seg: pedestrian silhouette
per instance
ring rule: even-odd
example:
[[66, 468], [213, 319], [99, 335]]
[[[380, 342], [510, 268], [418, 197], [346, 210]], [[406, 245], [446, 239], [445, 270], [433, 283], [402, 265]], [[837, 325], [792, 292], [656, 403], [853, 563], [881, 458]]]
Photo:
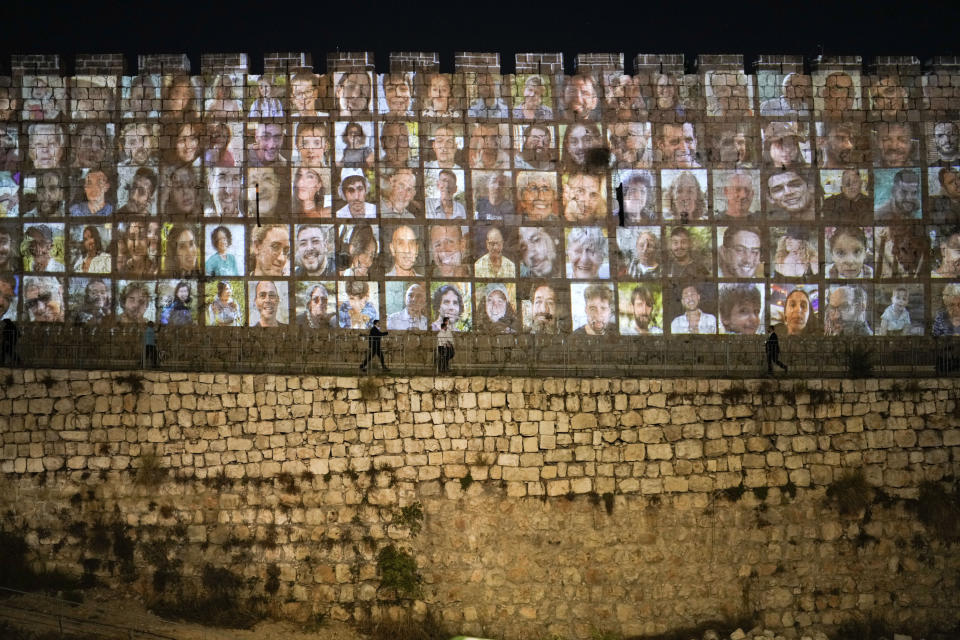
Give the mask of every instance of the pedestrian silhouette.
[[780, 353], [779, 340], [774, 326], [769, 326], [770, 334], [765, 343], [768, 369], [768, 374], [773, 374], [773, 364], [775, 364], [787, 372], [787, 366], [782, 363], [779, 359]]

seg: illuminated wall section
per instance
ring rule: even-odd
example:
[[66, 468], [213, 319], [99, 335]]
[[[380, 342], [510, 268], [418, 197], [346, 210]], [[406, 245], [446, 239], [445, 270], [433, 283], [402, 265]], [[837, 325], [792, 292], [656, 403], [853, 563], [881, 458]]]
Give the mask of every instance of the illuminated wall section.
[[245, 56], [204, 55], [201, 75], [188, 75], [184, 56], [141, 56], [140, 75], [124, 75], [120, 57], [78, 57], [77, 76], [63, 77], [41, 57], [15, 57], [13, 76], [0, 80], [0, 217], [0, 302], [5, 316], [23, 322], [194, 325], [212, 328], [296, 325], [324, 331], [364, 330], [379, 317], [390, 331], [431, 331], [445, 315], [463, 332], [614, 335], [761, 334], [773, 322], [791, 335], [951, 335], [960, 332], [960, 131], [949, 63], [924, 75], [914, 59], [890, 59], [865, 73], [859, 57], [822, 60], [806, 75], [798, 58], [767, 57], [747, 76], [740, 56], [701, 56], [696, 74], [686, 74], [678, 56], [640, 56], [626, 75], [621, 55], [580, 55], [575, 76], [564, 76], [559, 54], [519, 54], [514, 75], [501, 75], [496, 54], [458, 54], [456, 74], [440, 73], [435, 54], [394, 54], [388, 74], [376, 74], [368, 54], [330, 54], [325, 74], [315, 74], [306, 55], [267, 57], [264, 74], [248, 74]]

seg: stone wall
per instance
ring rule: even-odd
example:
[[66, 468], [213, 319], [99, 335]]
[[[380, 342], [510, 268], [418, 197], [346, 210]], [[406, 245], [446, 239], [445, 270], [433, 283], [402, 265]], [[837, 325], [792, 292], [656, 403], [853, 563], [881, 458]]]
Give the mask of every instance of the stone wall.
[[225, 569], [242, 579], [248, 594], [265, 595], [277, 613], [304, 619], [319, 613], [346, 620], [396, 614], [406, 602], [382, 584], [376, 558], [388, 544], [411, 554], [423, 579], [413, 610], [431, 610], [452, 626], [476, 633], [523, 639], [547, 633], [586, 638], [594, 628], [632, 634], [660, 632], [742, 614], [787, 633], [865, 616], [884, 617], [902, 629], [953, 626], [960, 612], [960, 556], [951, 540], [957, 529], [923, 511], [929, 495], [955, 499], [960, 433], [956, 380], [681, 380], [470, 378], [377, 378], [10, 370], [0, 390], [0, 500], [6, 532], [24, 532], [37, 567], [67, 570], [160, 599], [198, 582], [209, 568]]

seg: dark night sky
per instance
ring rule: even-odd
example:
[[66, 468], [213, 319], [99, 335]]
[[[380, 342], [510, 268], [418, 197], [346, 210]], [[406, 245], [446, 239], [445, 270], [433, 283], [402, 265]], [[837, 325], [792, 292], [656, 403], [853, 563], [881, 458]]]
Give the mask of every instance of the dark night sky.
[[498, 51], [510, 58], [516, 51], [562, 51], [568, 58], [581, 51], [624, 52], [629, 61], [635, 53], [740, 53], [750, 56], [761, 53], [828, 54], [912, 54], [921, 57], [960, 52], [954, 26], [960, 23], [960, 2], [823, 2], [715, 2], [703, 5], [687, 2], [586, 3], [579, 9], [566, 9], [564, 4], [553, 2], [422, 2], [333, 2], [316, 0], [303, 9], [290, 2], [227, 3], [175, 2], [71, 3], [27, 2], [20, 0], [4, 13], [4, 40], [0, 47], [3, 60], [11, 53], [46, 52], [62, 53], [124, 52], [132, 57], [138, 53], [187, 52], [198, 65], [200, 52], [244, 51], [256, 58], [264, 51], [309, 51], [317, 54], [330, 50], [374, 50], [379, 64], [385, 66], [389, 51], [410, 50], [439, 51], [445, 64], [451, 65], [454, 50]]

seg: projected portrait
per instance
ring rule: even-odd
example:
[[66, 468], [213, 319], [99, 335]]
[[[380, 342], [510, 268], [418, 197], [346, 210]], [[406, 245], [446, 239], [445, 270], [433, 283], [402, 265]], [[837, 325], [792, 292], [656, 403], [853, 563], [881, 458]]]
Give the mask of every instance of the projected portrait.
[[562, 98], [560, 116], [569, 120], [584, 120], [599, 121], [601, 116], [600, 101], [601, 90], [599, 80], [591, 74], [583, 73], [575, 75], [563, 77]]
[[247, 100], [248, 107], [247, 112], [248, 118], [254, 119], [259, 118], [284, 118], [284, 104], [286, 96], [286, 88], [287, 79], [285, 75], [275, 74], [265, 74], [260, 76], [252, 75], [247, 75]]
[[241, 123], [228, 123], [216, 122], [208, 124], [202, 129], [201, 144], [203, 151], [203, 162], [206, 167], [238, 167], [243, 157], [243, 129]]
[[606, 182], [604, 176], [595, 174], [579, 173], [562, 175], [564, 219], [569, 222], [578, 223], [602, 223], [609, 217], [606, 199]]
[[787, 170], [764, 174], [767, 217], [772, 220], [793, 222], [802, 221], [813, 221], [815, 217], [816, 189], [808, 172]]
[[249, 327], [274, 328], [288, 324], [288, 285], [285, 281], [263, 280], [247, 283], [248, 293]]
[[162, 280], [157, 283], [157, 304], [160, 311], [159, 322], [161, 326], [187, 326], [197, 324], [198, 294], [197, 281], [175, 280]]
[[339, 281], [337, 316], [340, 329], [354, 329], [369, 330], [374, 320], [379, 319], [379, 283], [360, 280]]
[[242, 119], [245, 114], [243, 107], [244, 80], [242, 74], [231, 74], [227, 73], [206, 77], [205, 86], [204, 114], [206, 118], [214, 120], [237, 119]]
[[711, 236], [711, 229], [707, 227], [691, 227], [678, 226], [666, 228], [665, 232], [666, 261], [663, 273], [667, 277], [673, 279], [698, 279], [710, 276], [713, 271], [713, 242]]
[[406, 118], [414, 116], [414, 72], [397, 72], [395, 73], [383, 74], [379, 75], [379, 113], [387, 116], [402, 117]]
[[115, 128], [112, 123], [102, 124], [86, 123], [84, 124], [73, 125], [71, 139], [71, 166], [78, 168], [105, 169], [113, 165], [114, 135]]
[[177, 74], [163, 77], [161, 119], [172, 122], [178, 122], [196, 120], [199, 116], [199, 111], [202, 104], [199, 80], [182, 74]]
[[511, 150], [510, 129], [508, 124], [474, 123], [468, 126], [468, 150], [469, 166], [474, 169], [510, 169]]
[[594, 123], [576, 123], [568, 125], [561, 125], [560, 132], [562, 139], [562, 145], [559, 169], [564, 172], [581, 172], [589, 170], [606, 168], [606, 159], [598, 163], [592, 152], [602, 145], [604, 141], [599, 126]]
[[509, 117], [509, 106], [502, 96], [502, 77], [498, 74], [483, 72], [469, 72], [465, 74], [466, 97], [469, 104], [467, 111], [467, 118], [490, 119], [505, 119]]
[[247, 136], [246, 158], [248, 167], [282, 167], [288, 163], [289, 152], [287, 148], [287, 140], [284, 125], [274, 122], [261, 122], [259, 123], [248, 123], [246, 132]]
[[813, 108], [813, 98], [812, 79], [809, 75], [793, 72], [784, 74], [768, 71], [758, 71], [757, 76], [760, 103], [758, 115], [766, 117], [808, 117]]
[[219, 168], [207, 168], [205, 215], [212, 216], [238, 218], [243, 216], [241, 205], [242, 184], [243, 184], [242, 170], [238, 168]]
[[156, 320], [154, 291], [156, 286], [153, 282], [119, 280], [117, 284], [117, 305], [115, 311], [115, 317], [118, 324], [123, 325], [141, 325], [147, 322]]
[[573, 335], [605, 336], [617, 334], [616, 306], [614, 300], [614, 285], [607, 283], [576, 283], [570, 285], [571, 318], [574, 328]]
[[522, 126], [517, 124], [514, 128], [514, 138], [517, 142], [517, 147], [513, 161], [515, 169], [525, 169], [551, 171], [555, 169], [557, 156], [556, 145], [556, 137], [554, 133], [554, 127], [543, 123], [535, 123]]
[[209, 301], [206, 305], [204, 315], [204, 324], [208, 327], [236, 327], [245, 325], [246, 299], [243, 282], [236, 280], [221, 280], [217, 279], [207, 281], [204, 287], [204, 300]]
[[290, 275], [290, 231], [286, 225], [269, 225], [256, 227], [252, 230], [251, 235], [248, 272], [253, 276], [281, 277]]
[[381, 187], [380, 216], [387, 218], [405, 218], [410, 219], [423, 215], [423, 202], [419, 192], [419, 181], [416, 172], [410, 169], [386, 169], [381, 172]]
[[323, 123], [301, 123], [296, 126], [295, 133], [295, 146], [293, 156], [293, 164], [315, 167], [330, 167], [328, 155], [329, 144], [328, 139], [327, 125]]
[[922, 217], [920, 174], [919, 169], [876, 169], [874, 173], [874, 203], [875, 207], [874, 216], [876, 220], [881, 221], [909, 219], [918, 219]]
[[117, 77], [110, 75], [77, 75], [72, 78], [70, 90], [70, 101], [72, 117], [76, 120], [89, 119], [103, 120], [112, 118], [116, 107]]
[[430, 326], [431, 331], [439, 331], [443, 319], [448, 320], [448, 328], [454, 331], [461, 332], [470, 331], [473, 327], [473, 318], [470, 304], [472, 288], [470, 282], [431, 282], [431, 307], [433, 320]]
[[753, 117], [753, 86], [750, 78], [739, 70], [717, 70], [704, 73], [704, 84], [706, 103], [706, 115], [714, 117]]
[[64, 166], [67, 146], [67, 136], [64, 127], [58, 124], [32, 124], [27, 128], [28, 133], [27, 168], [37, 170], [60, 168]]
[[722, 278], [736, 278], [740, 279], [761, 278], [765, 276], [764, 251], [765, 244], [763, 231], [757, 227], [741, 224], [717, 228], [718, 262], [718, 275]]
[[752, 170], [714, 170], [712, 174], [713, 194], [713, 203], [718, 216], [722, 219], [741, 221], [756, 221], [760, 216], [760, 177], [759, 172]]
[[816, 230], [806, 227], [795, 226], [791, 227], [773, 227], [769, 229], [773, 269], [777, 276], [788, 278], [796, 278], [811, 279], [819, 273], [819, 254]]
[[560, 277], [563, 267], [560, 238], [561, 231], [557, 228], [537, 227], [519, 227], [518, 232], [518, 250], [520, 261], [520, 278], [527, 277], [552, 278]]
[[209, 224], [204, 226], [205, 236], [205, 245], [203, 253], [205, 257], [204, 272], [207, 276], [218, 277], [231, 277], [244, 275], [244, 246], [245, 229], [244, 225], [229, 224], [223, 225]]
[[200, 216], [202, 212], [202, 204], [200, 170], [189, 165], [180, 165], [175, 167], [168, 167], [163, 170], [164, 181], [161, 195], [160, 212], [166, 216], [195, 218]]
[[369, 115], [372, 108], [372, 75], [368, 72], [361, 72], [353, 71], [335, 73], [333, 78], [335, 87], [334, 93], [340, 118], [346, 118]]
[[168, 165], [190, 165], [194, 167], [200, 167], [202, 155], [200, 144], [201, 139], [205, 133], [202, 123], [168, 123], [163, 126], [163, 142], [169, 145], [164, 154], [164, 162]]
[[930, 239], [922, 225], [909, 223], [892, 223], [885, 227], [874, 227], [876, 255], [876, 277], [881, 278], [919, 278], [927, 275], [929, 271], [930, 251]]
[[319, 76], [308, 71], [301, 70], [291, 74], [289, 84], [289, 116], [294, 119], [302, 119], [327, 116], [330, 109], [328, 94], [328, 89], [325, 76]]
[[119, 190], [119, 199], [124, 202], [116, 212], [120, 214], [131, 215], [155, 215], [157, 211], [157, 203], [159, 188], [159, 180], [157, 172], [154, 168], [141, 166], [142, 167], [122, 167], [118, 170]]
[[18, 271], [22, 268], [21, 255], [22, 249], [20, 239], [20, 227], [14, 224], [0, 223], [0, 272], [7, 272]]
[[16, 217], [20, 215], [19, 182], [21, 178], [20, 174], [11, 174], [10, 172], [0, 171], [0, 217]]
[[[521, 293], [522, 298], [520, 304], [522, 315], [523, 331], [528, 333], [546, 335], [555, 335], [569, 332], [569, 296], [567, 288], [559, 288], [543, 280], [535, 280], [530, 282], [525, 294]], [[527, 283], [522, 283], [518, 285], [523, 289]]]
[[960, 283], [953, 282], [940, 285], [932, 285], [932, 291], [931, 310], [934, 315], [931, 334], [935, 336], [951, 336], [960, 335]]
[[90, 273], [101, 274], [110, 273], [112, 269], [112, 258], [109, 252], [112, 236], [112, 228], [110, 224], [102, 225], [71, 225], [70, 230], [70, 262], [73, 273]]
[[707, 182], [707, 170], [662, 170], [661, 175], [663, 216], [665, 220], [673, 220], [685, 224], [690, 221], [704, 220], [710, 218], [710, 211], [708, 207], [706, 192]]
[[868, 279], [874, 276], [873, 261], [873, 229], [869, 227], [847, 227], [826, 227], [825, 232], [825, 242], [826, 254], [825, 277], [833, 279]]
[[929, 232], [931, 240], [932, 260], [931, 278], [943, 278], [960, 279], [960, 226], [954, 225], [946, 225], [935, 227], [930, 227]]
[[798, 284], [772, 284], [769, 304], [770, 322], [780, 336], [787, 336], [817, 335], [820, 331], [818, 285]]
[[650, 123], [644, 122], [619, 122], [608, 126], [608, 136], [615, 167], [622, 169], [641, 168], [646, 169], [650, 168], [652, 159], [652, 150], [650, 128]]
[[2, 273], [0, 276], [0, 320], [5, 319], [16, 321], [18, 317], [19, 278], [9, 273]]
[[427, 289], [425, 283], [421, 282], [397, 281], [386, 282], [387, 331], [403, 331], [412, 330], [427, 331], [430, 323], [427, 314], [429, 310], [427, 306]]
[[557, 175], [552, 172], [524, 172], [517, 172], [518, 211], [525, 222], [536, 222], [557, 219], [560, 205], [557, 189]]
[[818, 163], [820, 167], [828, 169], [839, 169], [858, 166], [871, 162], [872, 157], [869, 147], [868, 138], [863, 135], [861, 125], [853, 122], [836, 121], [816, 122]]
[[661, 288], [659, 284], [635, 283], [619, 283], [618, 288], [619, 312], [619, 335], [634, 336], [663, 335], [663, 313]]
[[47, 76], [25, 75], [21, 78], [22, 95], [22, 106], [21, 119], [25, 121], [31, 121], [58, 120], [66, 109], [67, 97], [66, 78], [57, 76]]
[[[19, 132], [17, 126], [12, 124], [0, 125], [0, 170], [15, 170], [19, 168]], [[2, 112], [2, 99], [0, 99], [0, 112]]]
[[329, 170], [320, 168], [300, 166], [293, 169], [291, 177], [291, 213], [306, 218], [332, 218], [332, 195], [328, 188], [331, 179]]
[[519, 315], [516, 308], [516, 285], [512, 283], [478, 283], [475, 290], [475, 305], [477, 316], [475, 327], [476, 331], [487, 334], [511, 334], [518, 333], [521, 324]]
[[43, 223], [41, 224], [26, 224], [23, 228], [23, 237], [20, 253], [23, 257], [23, 267], [26, 272], [36, 273], [47, 272], [54, 272], [61, 273], [65, 271], [64, 225], [59, 223]]
[[881, 167], [899, 167], [915, 165], [918, 160], [919, 140], [912, 124], [907, 122], [878, 122], [873, 124], [872, 139], [875, 165]]
[[872, 336], [874, 333], [869, 321], [872, 316], [873, 304], [873, 285], [859, 284], [830, 285], [826, 287], [826, 303], [823, 315], [824, 319], [823, 324], [824, 335], [831, 336]]
[[416, 76], [423, 83], [419, 87], [422, 108], [421, 115], [425, 118], [462, 118], [463, 89], [462, 85], [455, 81], [455, 77], [449, 74], [429, 73]]
[[464, 172], [460, 170], [443, 169], [439, 170], [429, 169], [425, 171], [426, 215], [427, 219], [465, 219], [466, 215], [464, 190], [465, 186]]
[[357, 277], [368, 278], [380, 273], [380, 257], [379, 226], [362, 222], [352, 225], [340, 225], [338, 264], [342, 265], [340, 275], [346, 277]]
[[553, 120], [553, 112], [552, 85], [550, 76], [517, 74], [515, 78], [516, 84], [515, 89], [516, 97], [512, 115], [514, 120]]
[[439, 124], [428, 128], [425, 132], [426, 138], [424, 142], [425, 152], [424, 161], [424, 167], [428, 169], [445, 168], [461, 168], [459, 164], [467, 162], [465, 158], [461, 159], [464, 142], [462, 125], [454, 124]]
[[868, 89], [869, 109], [880, 112], [881, 117], [896, 117], [897, 112], [905, 111], [910, 108], [909, 91], [902, 83], [902, 78], [894, 74], [882, 74], [871, 79]]
[[164, 274], [180, 277], [199, 277], [201, 270], [200, 252], [203, 241], [198, 241], [199, 226], [190, 224], [172, 224], [168, 223], [163, 226], [161, 240], [163, 251], [163, 258], [162, 269]]
[[286, 214], [289, 210], [287, 183], [289, 178], [285, 171], [271, 167], [247, 168], [246, 183], [246, 202], [242, 205], [247, 216], [255, 218], [261, 217], [276, 217]]
[[64, 303], [64, 283], [63, 278], [44, 276], [36, 276], [28, 275], [23, 277], [23, 304], [26, 315], [23, 319], [29, 322], [46, 323], [59, 323], [64, 321], [65, 314]]
[[[659, 200], [654, 173], [643, 170], [619, 171], [623, 195], [623, 220], [626, 225], [640, 225], [658, 221], [657, 205]], [[615, 210], [620, 207], [618, 202], [614, 206]]]
[[697, 126], [689, 122], [684, 123], [665, 123], [661, 125], [655, 139], [655, 151], [654, 160], [664, 167], [673, 167], [689, 169], [701, 167], [698, 149], [698, 137]]
[[373, 134], [374, 126], [372, 122], [347, 121], [334, 123], [336, 160], [338, 165], [346, 167], [361, 168], [373, 167], [374, 159], [374, 138]]
[[295, 286], [296, 300], [296, 311], [295, 320], [297, 326], [306, 329], [327, 331], [338, 326], [336, 303], [336, 283], [332, 281], [298, 281]]
[[468, 252], [467, 237], [469, 233], [469, 227], [446, 224], [435, 224], [429, 226], [428, 237], [430, 256], [433, 267], [431, 275], [435, 278], [460, 278], [469, 276], [471, 262]]
[[133, 166], [156, 165], [159, 158], [159, 142], [161, 130], [159, 125], [140, 123], [128, 123], [121, 128], [118, 140], [119, 153], [118, 160], [118, 166]]
[[573, 279], [607, 279], [610, 273], [608, 240], [606, 229], [601, 227], [576, 227], [569, 229], [565, 229], [566, 264], [566, 277]]
[[479, 221], [504, 220], [512, 220], [515, 214], [514, 197], [514, 191], [510, 172], [502, 171], [471, 171], [474, 218]]
[[872, 220], [874, 207], [871, 174], [870, 170], [849, 168], [842, 170], [834, 170], [824, 169], [820, 171], [821, 190], [824, 198], [820, 213], [825, 219], [846, 222], [868, 222]]
[[402, 167], [419, 167], [419, 149], [418, 122], [383, 122], [379, 124], [380, 160], [381, 166], [397, 168]]
[[927, 163], [933, 165], [960, 165], [960, 123], [953, 121], [938, 121], [934, 123], [926, 123], [927, 141], [926, 147], [927, 151]]
[[516, 266], [514, 261], [504, 255], [505, 245], [505, 232], [503, 228], [493, 225], [474, 229], [475, 236], [482, 240], [482, 245], [477, 248], [474, 253], [479, 256], [474, 265], [475, 276], [479, 278], [514, 278], [516, 274]]
[[720, 335], [754, 335], [766, 333], [765, 317], [764, 288], [762, 284], [748, 283], [721, 283], [718, 287], [718, 297], [717, 306], [719, 321], [718, 327]]
[[644, 92], [650, 92], [647, 83], [647, 76], [631, 76], [617, 72], [603, 75], [604, 112], [606, 117], [620, 121], [631, 121], [646, 120], [647, 116], [646, 102], [644, 96]]
[[877, 336], [900, 336], [923, 335], [925, 326], [924, 317], [924, 304], [923, 287], [919, 285], [896, 284], [898, 285], [876, 285], [875, 290], [875, 311], [879, 314], [875, 322]]
[[847, 70], [836, 70], [834, 71], [821, 71], [813, 74], [814, 99], [814, 106], [817, 113], [824, 119], [836, 120], [849, 119], [852, 115], [851, 111], [860, 110], [860, 76], [859, 71]]
[[371, 189], [372, 185], [369, 175], [362, 170], [345, 168], [340, 173], [340, 183], [338, 189], [339, 202], [335, 203], [336, 213], [336, 218], [351, 218], [355, 219], [370, 218], [377, 218], [377, 209], [375, 203], [376, 193]]
[[67, 304], [70, 311], [71, 320], [74, 325], [94, 325], [109, 324], [112, 319], [112, 299], [111, 284], [109, 279], [95, 278], [71, 278], [69, 282], [69, 288]]
[[749, 123], [709, 123], [706, 127], [706, 151], [694, 157], [699, 162], [703, 157], [715, 167], [748, 169], [760, 166], [760, 151], [762, 146], [760, 136], [754, 124]]
[[704, 284], [679, 283], [670, 287], [670, 294], [671, 298], [669, 307], [672, 314], [670, 329], [671, 334], [716, 334], [718, 329], [716, 313], [716, 285]]
[[153, 119], [158, 118], [162, 107], [162, 101], [160, 95], [160, 88], [162, 84], [162, 79], [160, 75], [140, 75], [136, 76], [123, 76], [121, 80], [121, 114], [124, 119]]
[[389, 256], [384, 265], [391, 267], [385, 272], [386, 277], [423, 278], [424, 252], [421, 247], [421, 240], [422, 228], [415, 225], [400, 225], [384, 228], [384, 238]]
[[160, 242], [161, 228], [160, 223], [154, 222], [133, 221], [128, 223], [120, 223], [118, 227], [117, 250], [117, 269], [127, 275], [140, 278], [155, 276], [160, 272], [161, 252]]
[[802, 168], [810, 165], [812, 154], [809, 132], [809, 125], [805, 123], [775, 121], [766, 124], [762, 129], [763, 151], [763, 163], [765, 167], [772, 169]]
[[646, 227], [618, 227], [617, 232], [617, 245], [619, 252], [619, 261], [618, 273], [619, 277], [640, 278], [659, 278], [662, 274], [663, 253], [660, 236], [660, 227], [654, 226]]
[[295, 268], [294, 275], [300, 278], [332, 278], [336, 273], [336, 259], [334, 225], [302, 224], [295, 227]]

